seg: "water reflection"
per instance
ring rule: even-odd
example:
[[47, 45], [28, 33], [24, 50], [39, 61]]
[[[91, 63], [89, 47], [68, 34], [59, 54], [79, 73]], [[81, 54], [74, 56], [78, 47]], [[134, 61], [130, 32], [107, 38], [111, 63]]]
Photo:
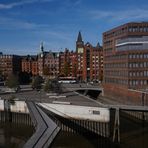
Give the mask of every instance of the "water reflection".
[[0, 123], [0, 148], [22, 148], [26, 141], [30, 138], [34, 131], [33, 127], [28, 125], [23, 124], [7, 123]]
[[93, 144], [87, 139], [82, 136], [81, 136], [78, 134], [67, 132], [63, 131], [62, 130], [56, 138], [52, 146], [50, 147], [55, 148], [60, 148], [58, 147], [67, 148], [94, 148]]
[[[52, 148], [148, 148], [148, 123], [137, 120], [134, 120], [130, 118], [121, 113], [120, 124], [121, 143], [119, 144], [114, 144], [107, 139], [96, 135], [87, 134], [83, 136], [75, 132], [73, 132], [61, 131], [56, 138], [53, 143], [51, 147]], [[20, 124], [12, 123], [0, 123], [0, 148], [22, 148], [26, 141], [30, 138], [34, 131], [34, 128], [31, 126], [19, 123]]]
[[112, 144], [109, 140], [102, 137], [93, 135], [94, 136], [90, 135], [85, 135], [85, 138], [84, 136], [80, 135], [77, 133], [73, 133], [69, 132], [61, 131], [57, 137], [56, 138], [54, 142], [51, 147], [52, 148], [99, 148], [97, 147], [102, 148], [115, 148], [116, 146]]
[[121, 141], [120, 148], [148, 148], [148, 122], [146, 121], [138, 120], [128, 116], [126, 114], [122, 113], [121, 112], [121, 116], [120, 120], [121, 124], [120, 128], [121, 130], [120, 129], [121, 135]]
[[[110, 140], [113, 138], [108, 139], [98, 136], [91, 135], [87, 135], [83, 136], [77, 133], [66, 132], [64, 131], [60, 132], [58, 136], [56, 138], [52, 146], [52, 148], [95, 148], [148, 148], [148, 122], [146, 121], [142, 121], [135, 119], [130, 116], [130, 117], [124, 113], [121, 112], [120, 121], [120, 134], [121, 142], [120, 144], [114, 143], [113, 144]], [[113, 121], [111, 125], [110, 124], [111, 131], [112, 131], [114, 123]], [[114, 119], [111, 115], [112, 120]]]

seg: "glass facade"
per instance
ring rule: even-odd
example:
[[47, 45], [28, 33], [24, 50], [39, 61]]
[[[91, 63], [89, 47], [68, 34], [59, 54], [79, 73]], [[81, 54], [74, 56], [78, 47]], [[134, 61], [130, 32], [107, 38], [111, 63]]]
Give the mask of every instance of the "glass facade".
[[118, 51], [133, 50], [143, 50], [148, 49], [148, 36], [143, 36], [139, 37], [130, 37], [122, 39], [120, 39], [116, 40], [116, 44], [115, 47], [116, 45], [116, 50]]

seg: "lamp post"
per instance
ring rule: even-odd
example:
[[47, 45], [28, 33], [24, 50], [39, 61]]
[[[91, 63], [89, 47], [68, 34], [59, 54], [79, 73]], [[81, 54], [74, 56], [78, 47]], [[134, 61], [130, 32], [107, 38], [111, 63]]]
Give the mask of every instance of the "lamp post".
[[39, 89], [38, 93], [39, 91], [39, 98], [41, 104], [41, 91]]
[[[146, 93], [142, 92], [142, 106], [146, 105], [145, 104], [145, 94]], [[144, 112], [142, 112], [142, 117], [143, 123], [144, 125], [145, 116]]]
[[143, 93], [142, 91], [142, 106], [146, 105], [145, 104], [145, 99], [144, 101], [145, 95], [144, 91]]

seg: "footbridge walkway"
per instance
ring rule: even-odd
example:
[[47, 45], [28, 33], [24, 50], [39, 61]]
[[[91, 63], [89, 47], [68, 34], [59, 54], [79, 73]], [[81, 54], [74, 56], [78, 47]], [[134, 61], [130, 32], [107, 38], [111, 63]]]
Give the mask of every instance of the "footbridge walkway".
[[31, 102], [26, 102], [31, 116], [31, 118], [34, 124], [36, 130], [34, 134], [32, 136], [27, 142], [24, 146], [24, 148], [41, 148], [39, 147], [45, 148], [49, 147], [55, 137], [59, 131], [61, 129], [43, 112], [38, 106], [37, 107], [35, 103]]

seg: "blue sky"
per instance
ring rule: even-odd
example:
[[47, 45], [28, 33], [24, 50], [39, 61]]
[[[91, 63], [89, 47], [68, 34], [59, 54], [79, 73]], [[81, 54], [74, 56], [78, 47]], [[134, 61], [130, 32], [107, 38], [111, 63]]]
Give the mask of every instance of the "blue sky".
[[44, 41], [45, 50], [60, 51], [66, 48], [73, 50], [75, 50], [75, 42], [77, 38], [78, 32], [80, 30], [82, 34], [83, 39], [85, 43], [88, 41], [94, 45], [98, 42], [102, 43], [102, 33], [112, 28], [122, 24], [133, 21], [148, 21], [148, 4], [147, 0], [0, 0], [0, 52], [3, 52], [5, 54], [37, 54], [39, 51], [39, 46], [41, 41]]

